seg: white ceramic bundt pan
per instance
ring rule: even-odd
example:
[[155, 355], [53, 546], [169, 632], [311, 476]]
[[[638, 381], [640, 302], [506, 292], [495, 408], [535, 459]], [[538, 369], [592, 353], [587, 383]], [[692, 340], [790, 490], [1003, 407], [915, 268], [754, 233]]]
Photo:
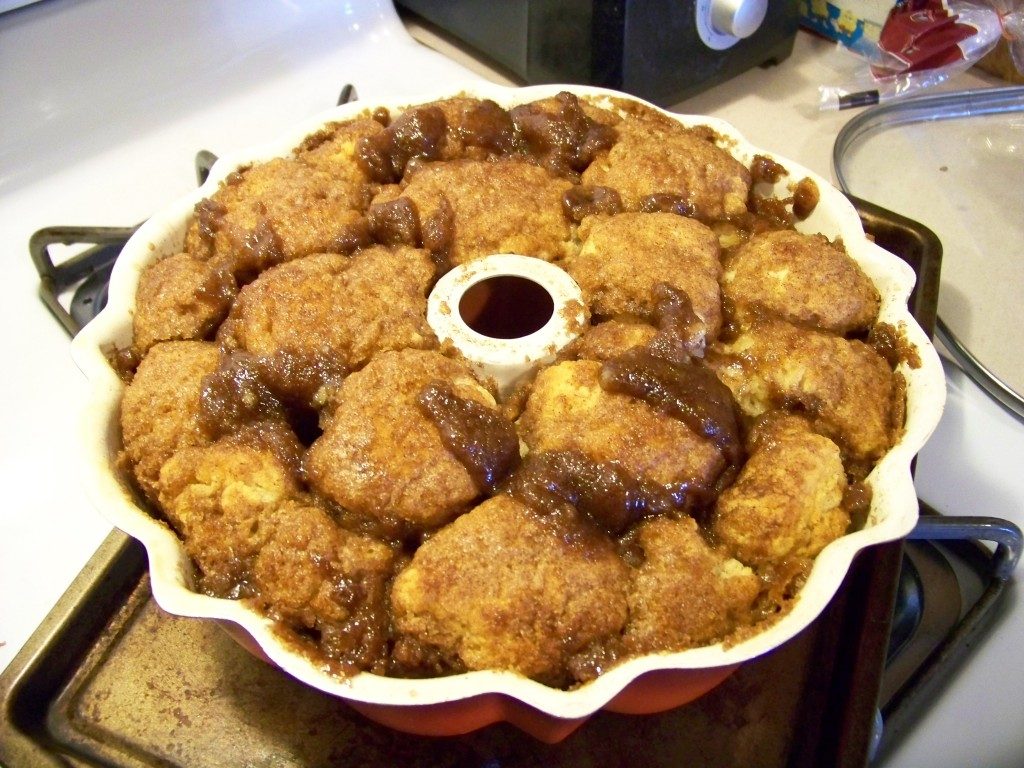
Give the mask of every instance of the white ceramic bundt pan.
[[[357, 102], [339, 107], [301, 124], [272, 144], [220, 158], [203, 187], [167, 206], [142, 225], [125, 247], [111, 276], [108, 306], [74, 338], [71, 354], [88, 379], [88, 401], [82, 415], [79, 437], [88, 497], [112, 523], [143, 543], [148, 553], [153, 597], [170, 614], [216, 620], [291, 675], [321, 691], [344, 698], [371, 717], [405, 730], [437, 734], [466, 732], [498, 719], [508, 719], [547, 741], [560, 739], [589, 715], [604, 707], [633, 712], [661, 710], [696, 697], [721, 680], [729, 670], [784, 643], [815, 619], [834, 595], [856, 554], [867, 546], [904, 537], [913, 527], [919, 513], [909, 465], [938, 422], [945, 396], [943, 373], [935, 350], [906, 307], [915, 278], [910, 266], [866, 239], [856, 209], [826, 180], [790, 161], [752, 146], [728, 124], [712, 118], [667, 114], [685, 125], [708, 125], [723, 137], [723, 147], [746, 165], [756, 153], [772, 157], [790, 172], [777, 185], [777, 195], [786, 196], [787, 185], [809, 176], [820, 189], [820, 202], [811, 216], [796, 227], [840, 239], [877, 286], [882, 297], [880, 320], [898, 326], [918, 352], [922, 364], [916, 370], [901, 366], [907, 382], [907, 414], [904, 435], [867, 478], [874, 494], [866, 527], [833, 542], [821, 552], [793, 610], [766, 630], [730, 647], [719, 645], [631, 659], [575, 690], [557, 690], [509, 672], [480, 671], [433, 679], [397, 679], [362, 673], [345, 680], [333, 676], [277, 638], [271, 621], [240, 602], [206, 596], [193, 590], [193, 566], [174, 533], [145, 509], [116, 468], [115, 459], [121, 446], [118, 412], [123, 385], [106, 360], [104, 350], [130, 344], [134, 294], [141, 269], [160, 256], [179, 251], [195, 204], [216, 191], [219, 182], [240, 166], [285, 155], [324, 123], [351, 118], [373, 106]], [[509, 107], [569, 90], [581, 96], [633, 98], [606, 90], [573, 86], [542, 86], [518, 89], [483, 84], [460, 92]], [[672, 689], [664, 705], [623, 704], [630, 688], [657, 686], [659, 679]], [[456, 94], [428, 93], [413, 103], [422, 103]], [[382, 104], [397, 115], [406, 104]]]

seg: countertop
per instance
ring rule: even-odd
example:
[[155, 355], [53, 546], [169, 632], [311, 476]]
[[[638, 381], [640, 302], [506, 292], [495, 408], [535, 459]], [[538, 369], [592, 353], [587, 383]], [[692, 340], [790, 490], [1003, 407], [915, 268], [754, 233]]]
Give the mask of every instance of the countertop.
[[[411, 72], [395, 73], [377, 66], [381, 47], [400, 52], [419, 45], [407, 37], [388, 3], [275, 2], [251, 6], [231, 1], [143, 4], [104, 0], [84, 3], [52, 0], [0, 15], [0, 268], [9, 293], [1, 308], [8, 373], [0, 384], [3, 412], [0, 469], [7, 500], [0, 514], [0, 669], [6, 667], [109, 531], [109, 525], [81, 496], [74, 436], [83, 383], [67, 352], [68, 338], [36, 297], [38, 279], [28, 259], [27, 241], [34, 230], [56, 224], [132, 225], [193, 186], [192, 156], [202, 147], [217, 152], [258, 143], [331, 104], [343, 82], [354, 81], [365, 99], [476, 76], [507, 83], [508, 79], [414, 23], [408, 26], [415, 37], [442, 51]], [[1024, 672], [1013, 660], [1024, 629], [1024, 600], [1012, 585], [997, 623], [923, 719], [887, 763], [896, 766], [1016, 768], [1024, 762]], [[753, 142], [830, 177], [832, 142], [852, 113], [817, 111], [817, 86], [842, 76], [852, 62], [829, 43], [801, 31], [792, 56], [778, 67], [754, 70], [676, 106], [677, 111], [708, 114], [730, 121]], [[997, 515], [1024, 524], [1024, 478], [1016, 458], [1024, 454], [1024, 428], [954, 368], [948, 365], [948, 407], [936, 434], [918, 460], [918, 494], [942, 512]], [[989, 76], [966, 74], [953, 85], [979, 88], [995, 83]]]

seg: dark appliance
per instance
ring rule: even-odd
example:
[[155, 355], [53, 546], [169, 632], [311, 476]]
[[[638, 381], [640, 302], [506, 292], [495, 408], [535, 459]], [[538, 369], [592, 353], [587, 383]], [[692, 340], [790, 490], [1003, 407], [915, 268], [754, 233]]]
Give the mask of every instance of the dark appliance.
[[797, 0], [697, 0], [690, 2], [667, 0], [513, 0], [497, 3], [486, 0], [395, 0], [399, 10], [408, 10], [499, 64], [528, 84], [567, 82], [619, 89], [666, 107], [755, 66], [780, 62], [790, 54], [798, 26]]

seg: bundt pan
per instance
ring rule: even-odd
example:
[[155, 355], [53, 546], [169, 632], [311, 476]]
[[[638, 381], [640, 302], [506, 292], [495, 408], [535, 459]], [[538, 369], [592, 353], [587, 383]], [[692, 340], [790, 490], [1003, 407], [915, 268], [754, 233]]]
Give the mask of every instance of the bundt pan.
[[[910, 470], [911, 462], [937, 424], [944, 401], [944, 380], [939, 360], [927, 337], [908, 312], [907, 302], [915, 277], [908, 265], [868, 240], [854, 207], [827, 180], [769, 151], [752, 147], [732, 126], [710, 117], [667, 115], [685, 125], [708, 125], [725, 140], [720, 144], [746, 166], [756, 154], [774, 159], [789, 171], [788, 182], [810, 177], [820, 190], [820, 202], [809, 217], [796, 225], [799, 230], [838, 238], [877, 286], [882, 298], [879, 320], [903, 329], [906, 341], [916, 349], [920, 367], [900, 366], [906, 381], [906, 425], [896, 445], [879, 461], [866, 481], [873, 491], [866, 526], [831, 543], [819, 555], [794, 607], [773, 625], [739, 642], [629, 659], [587, 683], [569, 690], [552, 688], [508, 671], [480, 671], [429, 679], [402, 679], [362, 673], [343, 679], [331, 674], [281, 640], [272, 621], [240, 601], [214, 598], [194, 590], [194, 567], [174, 532], [149, 512], [115, 462], [121, 447], [119, 404], [124, 385], [106, 358], [107, 351], [130, 344], [134, 295], [142, 267], [161, 256], [180, 251], [194, 205], [215, 192], [219, 183], [238, 167], [286, 154], [326, 122], [348, 119], [379, 105], [399, 113], [404, 104], [343, 105], [302, 124], [274, 143], [219, 159], [204, 186], [158, 212], [141, 227], [124, 248], [113, 272], [106, 309], [73, 340], [73, 357], [88, 379], [88, 394], [78, 434], [88, 497], [112, 523], [140, 541], [148, 552], [153, 596], [167, 613], [217, 621], [249, 650], [314, 688], [343, 699], [371, 719], [403, 731], [432, 735], [460, 735], [504, 719], [545, 742], [562, 740], [598, 709], [635, 714], [658, 712], [689, 702], [716, 686], [740, 664], [768, 652], [796, 635], [819, 615], [839, 587], [855, 555], [864, 548], [903, 537], [914, 527], [918, 508]], [[592, 98], [633, 98], [616, 92], [573, 86], [542, 86], [519, 89], [474, 85], [461, 94], [490, 99], [505, 107], [553, 96], [563, 89]], [[454, 94], [435, 92], [409, 103], [423, 103]], [[786, 197], [786, 177], [777, 183], [779, 197]]]

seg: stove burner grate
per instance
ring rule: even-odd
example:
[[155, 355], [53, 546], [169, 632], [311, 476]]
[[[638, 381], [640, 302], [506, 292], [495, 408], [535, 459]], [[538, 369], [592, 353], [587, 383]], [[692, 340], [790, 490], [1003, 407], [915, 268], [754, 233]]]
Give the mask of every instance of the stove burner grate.
[[[138, 227], [49, 227], [33, 233], [29, 245], [30, 254], [40, 278], [39, 294], [41, 298], [64, 328], [73, 336], [101, 310], [106, 301], [107, 284], [115, 261], [124, 245]], [[62, 261], [55, 260], [51, 248], [56, 245], [89, 247]], [[70, 293], [70, 300], [64, 298]]]

